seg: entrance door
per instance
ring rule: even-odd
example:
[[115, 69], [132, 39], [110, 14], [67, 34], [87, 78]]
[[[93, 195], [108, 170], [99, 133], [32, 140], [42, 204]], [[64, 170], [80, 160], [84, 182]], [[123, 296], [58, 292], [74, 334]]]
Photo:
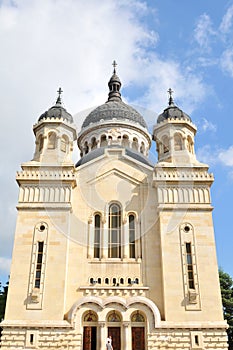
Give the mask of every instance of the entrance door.
[[121, 350], [121, 341], [120, 332], [121, 328], [119, 327], [108, 327], [108, 336], [111, 336], [112, 338], [112, 345], [114, 350]]
[[83, 350], [96, 350], [96, 327], [92, 327], [86, 326], [84, 327], [83, 340]]
[[132, 327], [132, 350], [145, 350], [145, 336], [144, 327]]

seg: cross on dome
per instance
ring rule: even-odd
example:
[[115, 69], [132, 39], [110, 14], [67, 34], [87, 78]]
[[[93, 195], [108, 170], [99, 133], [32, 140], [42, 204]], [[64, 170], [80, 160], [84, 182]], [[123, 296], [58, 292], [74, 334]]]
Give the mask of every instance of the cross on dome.
[[114, 68], [113, 73], [114, 74], [116, 74], [116, 70], [117, 64], [115, 60], [114, 60], [112, 64]]
[[58, 94], [58, 96], [56, 102], [56, 104], [61, 104], [61, 95], [63, 92], [60, 86], [57, 92]]
[[167, 92], [168, 92], [169, 96], [169, 106], [174, 104], [173, 98], [172, 95], [174, 91], [170, 88], [169, 88]]

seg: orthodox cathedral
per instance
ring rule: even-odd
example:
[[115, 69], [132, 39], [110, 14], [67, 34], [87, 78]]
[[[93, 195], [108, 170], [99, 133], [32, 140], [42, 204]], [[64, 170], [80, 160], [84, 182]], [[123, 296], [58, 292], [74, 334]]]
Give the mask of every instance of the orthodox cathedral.
[[[5, 318], [3, 322], [2, 350], [17, 349], [40, 349], [105, 350], [107, 338], [115, 350], [194, 349], [227, 349], [226, 323], [223, 319], [218, 274], [210, 192], [214, 176], [208, 172], [208, 165], [199, 162], [196, 158], [194, 146], [196, 129], [190, 117], [175, 104], [169, 88], [169, 104], [158, 117], [151, 136], [141, 114], [123, 101], [120, 93], [121, 83], [115, 68], [108, 84], [109, 90], [107, 102], [94, 109], [85, 119], [80, 130], [76, 130], [73, 118], [62, 105], [60, 88], [56, 104], [40, 116], [33, 128], [35, 139], [35, 152], [32, 160], [23, 164], [16, 177], [19, 186], [18, 213]], [[152, 164], [148, 156], [152, 142], [156, 143], [158, 158], [157, 164]], [[75, 165], [72, 159], [73, 148], [76, 141], [80, 152], [80, 158]]]

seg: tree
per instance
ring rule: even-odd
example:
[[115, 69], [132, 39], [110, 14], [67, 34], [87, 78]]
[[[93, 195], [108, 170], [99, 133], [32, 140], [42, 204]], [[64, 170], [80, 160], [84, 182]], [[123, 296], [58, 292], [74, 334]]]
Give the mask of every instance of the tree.
[[[5, 312], [6, 302], [8, 290], [8, 286], [9, 282], [7, 282], [5, 286], [2, 287], [2, 283], [0, 281], [0, 323], [3, 320]], [[0, 328], [0, 340], [1, 338], [2, 328]], [[0, 346], [1, 348], [1, 344]]]
[[227, 329], [228, 336], [229, 350], [233, 350], [233, 281], [230, 275], [226, 273], [221, 269], [219, 271], [220, 285], [222, 298], [223, 310], [224, 319], [226, 320], [229, 326], [228, 331]]

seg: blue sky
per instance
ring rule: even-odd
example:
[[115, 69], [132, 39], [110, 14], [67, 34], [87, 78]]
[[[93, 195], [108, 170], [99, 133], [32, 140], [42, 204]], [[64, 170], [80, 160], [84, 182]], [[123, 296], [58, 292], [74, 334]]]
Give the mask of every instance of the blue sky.
[[[198, 159], [210, 165], [210, 170], [215, 176], [215, 182], [212, 188], [212, 201], [215, 208], [213, 212], [219, 265], [233, 277], [232, 251], [233, 243], [232, 215], [233, 183], [233, 143], [232, 130], [233, 126], [232, 107], [233, 79], [233, 1], [193, 0], [162, 0], [158, 1], [110, 0], [34, 0], [2, 0], [0, 4], [0, 42], [2, 53], [0, 57], [1, 132], [0, 144], [1, 153], [0, 176], [0, 281], [6, 281], [9, 272], [16, 216], [18, 189], [15, 180], [16, 171], [20, 169], [20, 163], [31, 160], [34, 150], [34, 139], [32, 127], [40, 115], [55, 102], [57, 88], [62, 85], [64, 106], [73, 114], [78, 128], [90, 109], [106, 101], [108, 89], [107, 84], [112, 71], [111, 64], [114, 58], [118, 64], [117, 70], [123, 84], [122, 93], [124, 101], [143, 110], [151, 132], [158, 114], [167, 106], [167, 90], [170, 86], [174, 91], [175, 103], [191, 116], [198, 129], [195, 146]], [[74, 154], [77, 160], [78, 152]]]

